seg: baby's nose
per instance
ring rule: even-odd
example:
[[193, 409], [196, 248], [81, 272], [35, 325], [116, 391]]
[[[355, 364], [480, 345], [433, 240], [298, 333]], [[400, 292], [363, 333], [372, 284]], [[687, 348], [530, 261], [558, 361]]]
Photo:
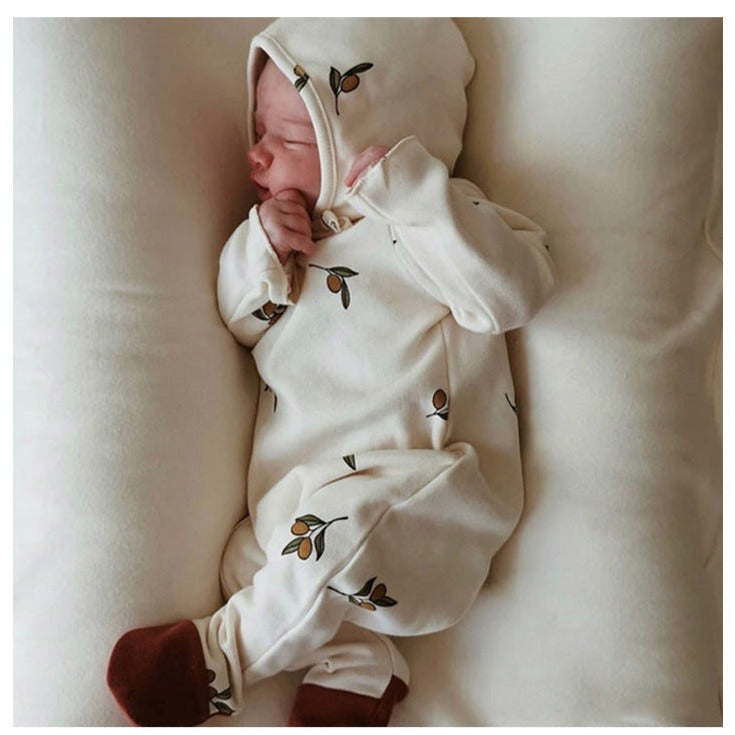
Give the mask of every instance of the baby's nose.
[[261, 145], [257, 143], [249, 149], [247, 156], [249, 164], [252, 168], [257, 169], [267, 168], [270, 164], [272, 160], [272, 156]]

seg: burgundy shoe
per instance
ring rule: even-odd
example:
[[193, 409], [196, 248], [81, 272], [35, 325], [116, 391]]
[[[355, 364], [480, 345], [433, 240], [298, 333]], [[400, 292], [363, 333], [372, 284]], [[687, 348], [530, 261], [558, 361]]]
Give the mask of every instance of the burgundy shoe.
[[134, 724], [146, 726], [187, 726], [199, 724], [209, 718], [207, 671], [198, 633], [192, 621], [186, 620], [175, 624], [131, 630], [120, 638], [113, 649], [108, 666], [107, 683], [118, 704]]
[[406, 684], [394, 675], [381, 698], [376, 698], [351, 692], [327, 688], [310, 684], [303, 684], [298, 688], [295, 701], [288, 719], [288, 726], [344, 726], [348, 727], [361, 726], [386, 726], [390, 718], [394, 705], [404, 699], [408, 692]]

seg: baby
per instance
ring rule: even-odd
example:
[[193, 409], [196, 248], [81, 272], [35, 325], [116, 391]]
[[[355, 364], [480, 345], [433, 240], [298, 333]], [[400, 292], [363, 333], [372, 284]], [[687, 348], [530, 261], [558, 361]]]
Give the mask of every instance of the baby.
[[287, 19], [278, 20], [253, 40], [249, 60], [249, 164], [260, 201], [228, 241], [221, 255], [218, 294], [223, 320], [239, 342], [251, 348], [262, 382], [248, 481], [248, 515], [236, 528], [223, 555], [221, 581], [227, 603], [210, 617], [130, 631], [118, 641], [109, 663], [108, 682], [119, 704], [137, 725], [191, 725], [247, 707], [247, 685], [284, 670], [309, 669], [297, 692], [289, 725], [386, 725], [395, 704], [408, 694], [409, 668], [390, 637], [433, 633], [455, 624], [469, 608], [487, 576], [491, 558], [512, 532], [522, 509], [522, 485], [514, 395], [503, 332], [524, 325], [549, 297], [554, 281], [542, 231], [525, 217], [490, 203], [474, 184], [449, 176], [460, 150], [466, 112], [465, 90], [475, 65], [457, 28], [447, 19]]

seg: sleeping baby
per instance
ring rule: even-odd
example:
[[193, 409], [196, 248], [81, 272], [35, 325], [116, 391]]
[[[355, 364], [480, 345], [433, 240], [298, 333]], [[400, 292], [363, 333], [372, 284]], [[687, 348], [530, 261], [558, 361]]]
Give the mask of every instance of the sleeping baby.
[[228, 241], [221, 255], [218, 294], [221, 316], [238, 341], [251, 349], [262, 381], [248, 479], [248, 515], [235, 529], [222, 557], [221, 584], [227, 603], [209, 617], [129, 631], [118, 641], [110, 660], [107, 683], [131, 721], [145, 725], [191, 725], [247, 707], [247, 686], [284, 670], [308, 669], [289, 716], [289, 725], [387, 725], [394, 705], [408, 694], [409, 668], [390, 636], [416, 636], [449, 628], [465, 614], [487, 577], [491, 558], [512, 532], [522, 509], [522, 487], [515, 399], [503, 332], [524, 325], [550, 296], [554, 281], [542, 231], [525, 217], [489, 202], [475, 185], [450, 175], [459, 154], [466, 113], [465, 90], [475, 66], [459, 30], [447, 19], [286, 19], [275, 22], [253, 40], [249, 60], [249, 162], [259, 201]]

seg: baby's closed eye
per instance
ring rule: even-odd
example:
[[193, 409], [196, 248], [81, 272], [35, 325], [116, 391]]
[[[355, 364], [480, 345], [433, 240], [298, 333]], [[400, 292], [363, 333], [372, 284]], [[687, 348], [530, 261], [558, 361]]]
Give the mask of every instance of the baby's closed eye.
[[288, 147], [292, 147], [296, 148], [301, 147], [315, 147], [316, 143], [310, 141], [302, 140], [294, 140], [286, 139], [283, 144]]

